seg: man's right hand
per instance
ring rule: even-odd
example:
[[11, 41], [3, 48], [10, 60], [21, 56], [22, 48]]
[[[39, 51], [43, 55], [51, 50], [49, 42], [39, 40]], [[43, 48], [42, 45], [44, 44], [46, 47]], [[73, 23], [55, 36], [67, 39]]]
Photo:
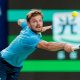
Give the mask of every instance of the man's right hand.
[[17, 23], [18, 23], [19, 27], [21, 24], [21, 23], [27, 21], [24, 19], [19, 19]]

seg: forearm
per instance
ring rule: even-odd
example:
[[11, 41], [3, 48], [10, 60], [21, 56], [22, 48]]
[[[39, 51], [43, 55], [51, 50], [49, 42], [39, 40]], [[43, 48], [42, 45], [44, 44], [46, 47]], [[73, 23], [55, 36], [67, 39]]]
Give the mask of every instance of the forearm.
[[48, 50], [53, 51], [61, 50], [64, 49], [65, 45], [65, 43], [52, 42], [50, 42], [47, 44]]
[[46, 30], [51, 29], [52, 26], [45, 26], [44, 28], [43, 26], [42, 32], [45, 32]]
[[51, 29], [52, 26], [46, 26], [46, 28], [45, 26], [46, 30]]

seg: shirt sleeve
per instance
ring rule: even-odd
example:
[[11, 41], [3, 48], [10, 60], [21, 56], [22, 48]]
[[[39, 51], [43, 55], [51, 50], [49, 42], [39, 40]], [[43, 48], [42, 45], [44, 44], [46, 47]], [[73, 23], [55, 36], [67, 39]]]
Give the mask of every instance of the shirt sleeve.
[[22, 27], [22, 29], [26, 28], [27, 26], [27, 22], [25, 21], [23, 22], [22, 22], [20, 26]]
[[37, 47], [38, 43], [42, 40], [39, 38], [34, 36], [29, 38], [28, 38], [23, 42], [24, 44], [25, 45], [29, 47]]
[[36, 39], [36, 37], [32, 37], [30, 40], [30, 45], [33, 47], [37, 47], [37, 46], [41, 40], [41, 39], [37, 37]]

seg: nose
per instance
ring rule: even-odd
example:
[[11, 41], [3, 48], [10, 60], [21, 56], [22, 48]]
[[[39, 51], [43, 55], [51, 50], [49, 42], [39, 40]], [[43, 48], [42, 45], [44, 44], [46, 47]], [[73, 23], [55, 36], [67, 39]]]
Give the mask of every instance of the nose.
[[38, 20], [37, 25], [40, 25], [40, 22]]

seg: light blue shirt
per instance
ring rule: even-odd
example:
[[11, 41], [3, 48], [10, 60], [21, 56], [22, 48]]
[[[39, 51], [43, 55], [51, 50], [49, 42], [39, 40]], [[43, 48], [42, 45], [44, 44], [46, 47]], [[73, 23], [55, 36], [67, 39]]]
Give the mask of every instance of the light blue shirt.
[[41, 40], [41, 34], [37, 34], [30, 29], [25, 22], [22, 22], [21, 27], [22, 25], [22, 29], [20, 33], [11, 43], [8, 47], [1, 51], [1, 55], [3, 59], [4, 57], [4, 61], [5, 60], [12, 65], [18, 67], [22, 66], [23, 61], [36, 49], [38, 44]]

